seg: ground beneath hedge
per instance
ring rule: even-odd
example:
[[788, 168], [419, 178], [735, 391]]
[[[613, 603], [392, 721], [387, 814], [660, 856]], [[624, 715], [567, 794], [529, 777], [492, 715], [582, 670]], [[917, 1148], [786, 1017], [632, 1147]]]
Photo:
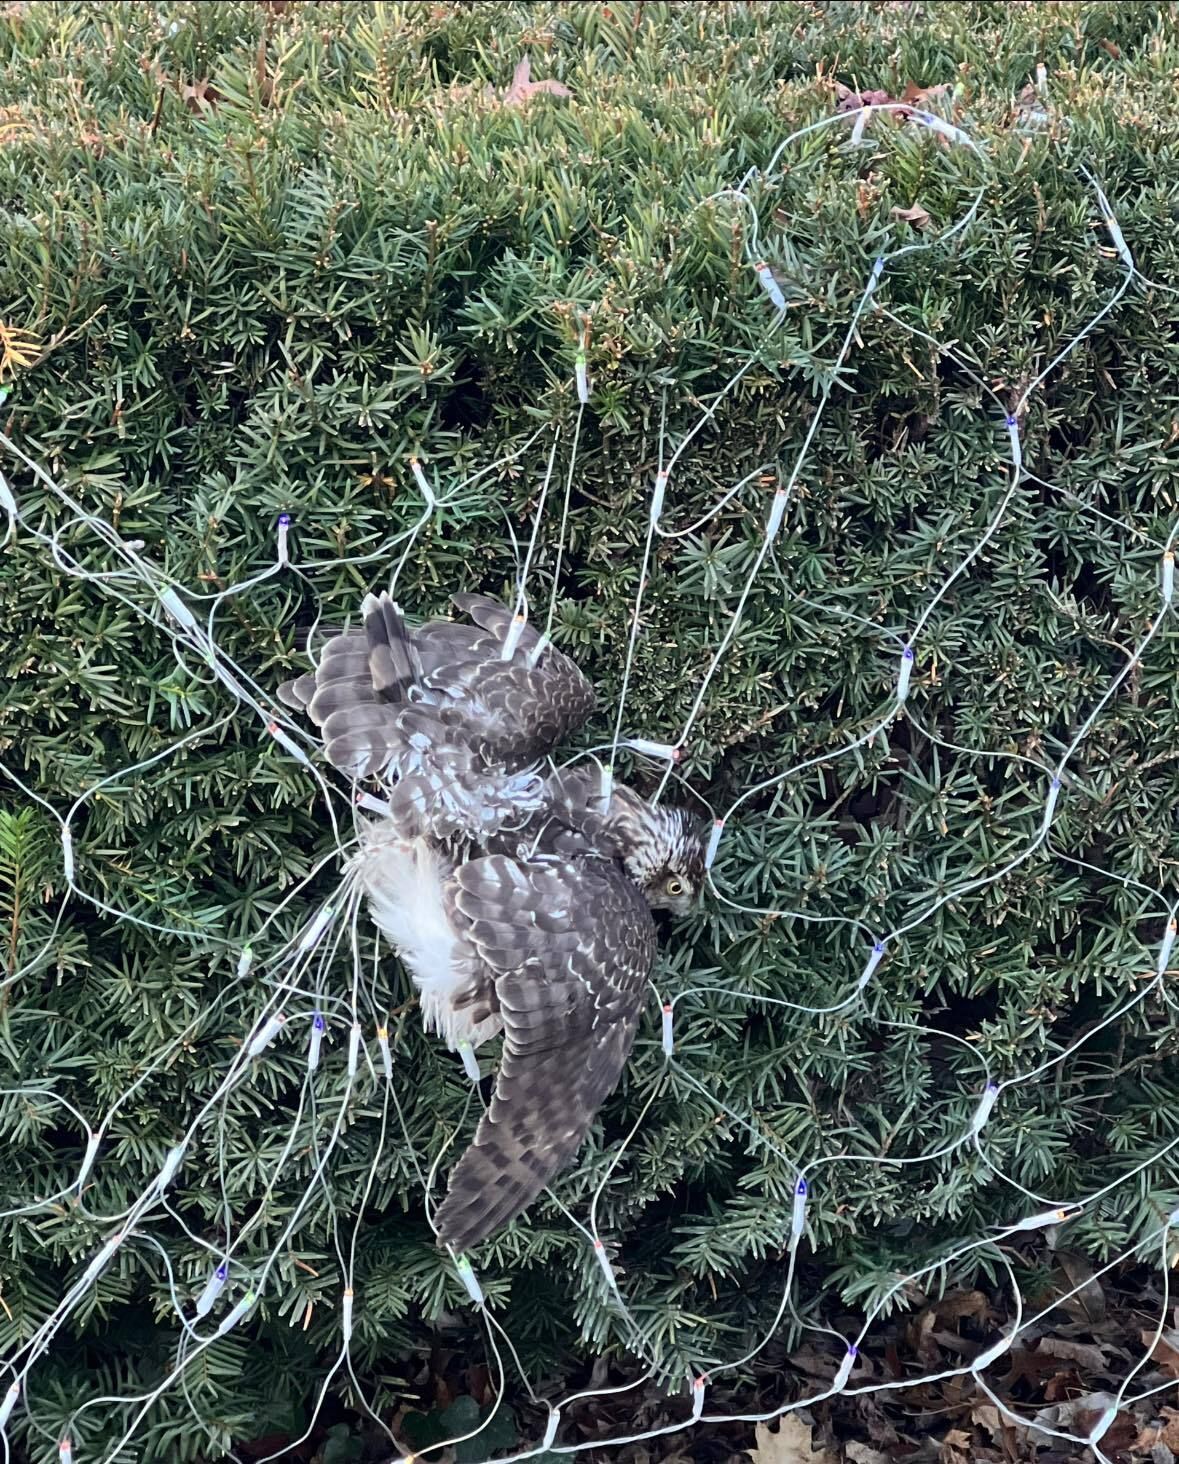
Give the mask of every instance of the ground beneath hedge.
[[[704, 1424], [634, 1445], [594, 1442], [673, 1426], [690, 1412], [687, 1398], [672, 1398], [603, 1361], [579, 1385], [594, 1389], [630, 1387], [611, 1396], [587, 1398], [563, 1410], [560, 1444], [580, 1444], [583, 1464], [834, 1464], [1024, 1464], [1062, 1464], [1095, 1458], [1091, 1450], [1042, 1431], [1047, 1428], [1085, 1438], [1111, 1406], [1117, 1411], [1100, 1447], [1113, 1464], [1173, 1464], [1179, 1453], [1179, 1306], [1156, 1268], [1127, 1264], [1098, 1279], [1082, 1256], [1058, 1251], [1045, 1264], [1046, 1294], [1024, 1296], [1024, 1322], [1063, 1293], [1076, 1289], [1039, 1322], [1025, 1327], [1015, 1344], [985, 1374], [994, 1399], [968, 1375], [923, 1382], [920, 1378], [966, 1366], [1013, 1323], [999, 1297], [982, 1291], [957, 1291], [931, 1303], [918, 1296], [909, 1312], [872, 1328], [848, 1388], [875, 1388], [857, 1395], [849, 1392], [771, 1423]], [[494, 1394], [487, 1368], [441, 1346], [414, 1378], [415, 1395], [387, 1423], [433, 1464], [479, 1464], [515, 1453], [543, 1434], [545, 1412], [524, 1399], [515, 1400], [515, 1423], [501, 1412], [476, 1448], [430, 1449], [430, 1443], [473, 1427], [494, 1408]], [[767, 1356], [755, 1383], [739, 1387], [718, 1379], [709, 1385], [708, 1413], [765, 1413], [828, 1386], [843, 1354], [821, 1337], [790, 1352]], [[359, 1419], [329, 1422], [286, 1456], [302, 1464], [383, 1464], [392, 1458], [385, 1433]], [[273, 1435], [239, 1447], [241, 1457], [254, 1460], [292, 1442]], [[854, 1337], [860, 1323], [851, 1315], [831, 1318], [834, 1329]]]

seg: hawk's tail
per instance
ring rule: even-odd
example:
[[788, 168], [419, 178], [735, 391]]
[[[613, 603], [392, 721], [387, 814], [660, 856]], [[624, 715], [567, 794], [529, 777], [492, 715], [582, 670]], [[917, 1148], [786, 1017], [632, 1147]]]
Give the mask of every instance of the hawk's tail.
[[470, 1250], [525, 1210], [547, 1185], [570, 1162], [589, 1132], [594, 1114], [586, 1114], [583, 1121], [554, 1141], [546, 1108], [523, 1114], [504, 1112], [497, 1123], [486, 1114], [481, 1120], [474, 1141], [451, 1173], [447, 1195], [433, 1217], [440, 1245], [451, 1245], [458, 1254]]

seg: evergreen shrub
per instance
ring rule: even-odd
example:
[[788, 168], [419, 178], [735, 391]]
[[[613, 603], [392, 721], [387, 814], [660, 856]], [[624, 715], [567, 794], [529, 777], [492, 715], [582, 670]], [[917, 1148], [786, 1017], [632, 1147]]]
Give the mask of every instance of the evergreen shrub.
[[[1158, 612], [1159, 549], [1177, 509], [1179, 295], [1137, 283], [1033, 393], [1022, 429], [1027, 468], [990, 542], [939, 604], [921, 638], [907, 714], [852, 756], [831, 756], [889, 710], [905, 631], [992, 520], [1010, 483], [1007, 436], [992, 400], [936, 343], [949, 344], [1008, 405], [1112, 296], [1123, 276], [1082, 165], [1100, 177], [1145, 275], [1174, 281], [1179, 177], [1176, 16], [1167, 4], [184, 4], [8, 4], [0, 13], [0, 430], [161, 567], [192, 603], [274, 566], [276, 515], [289, 511], [294, 565], [219, 603], [216, 642], [266, 688], [298, 669], [311, 623], [344, 624], [422, 513], [408, 460], [420, 457], [445, 501], [410, 543], [398, 597], [415, 614], [437, 613], [459, 588], [508, 594], [561, 423], [531, 594], [547, 604], [565, 473], [574, 469], [554, 632], [602, 692], [586, 744], [608, 737], [625, 659], [662, 429], [671, 445], [716, 406], [673, 474], [664, 525], [688, 527], [745, 475], [755, 476], [704, 528], [656, 544], [626, 707], [627, 731], [666, 740], [682, 726], [762, 539], [766, 505], [831, 387], [795, 498], [704, 705], [682, 772], [716, 806], [808, 757], [811, 767], [741, 808], [722, 843], [716, 882], [734, 903], [824, 919], [745, 915], [715, 899], [663, 938], [660, 990], [699, 989], [678, 1005], [676, 1066], [666, 1070], [654, 1003], [624, 1082], [559, 1195], [579, 1218], [604, 1180], [597, 1216], [645, 1342], [669, 1372], [738, 1357], [764, 1334], [780, 1302], [797, 1164], [817, 1166], [793, 1296], [804, 1320], [854, 1314], [957, 1243], [1036, 1208], [1016, 1188], [1065, 1199], [1138, 1171], [1076, 1221], [1069, 1244], [1097, 1258], [1121, 1253], [1179, 1199], [1158, 1149], [1179, 1135], [1172, 1008], [1157, 995], [999, 1103], [982, 1145], [891, 1168], [837, 1155], [923, 1159], [963, 1134], [985, 1082], [1053, 1061], [1151, 976], [1174, 876], [1179, 637], [1168, 623], [1079, 745], [1048, 842], [1005, 877], [940, 909], [892, 946], [863, 1002], [826, 1017], [749, 1001], [757, 995], [831, 1007], [855, 986], [870, 933], [895, 928], [1027, 848], [1042, 820], [1047, 775]], [[0, 780], [0, 926], [9, 985], [0, 1015], [0, 1356], [31, 1335], [215, 1089], [263, 1000], [260, 974], [236, 979], [238, 952], [273, 915], [258, 969], [333, 884], [337, 864], [281, 905], [333, 844], [316, 783], [172, 638], [136, 583], [92, 578], [115, 563], [93, 532], [8, 453], [0, 462], [23, 516], [0, 564], [0, 765], [22, 781]], [[388, 1006], [405, 1140], [373, 1083], [361, 1084], [328, 1179], [279, 1257], [250, 1319], [202, 1355], [189, 1389], [164, 1394], [124, 1458], [209, 1459], [233, 1441], [298, 1430], [339, 1346], [340, 1262], [379, 1143], [385, 1147], [357, 1232], [355, 1366], [377, 1411], [391, 1418], [437, 1328], [481, 1356], [478, 1322], [429, 1229], [415, 1165], [474, 1122], [463, 1070], [421, 1029], [404, 974], [386, 957], [375, 980]], [[180, 1335], [172, 1294], [188, 1308], [226, 1231], [260, 1209], [248, 1254], [266, 1257], [308, 1186], [344, 1060], [339, 1038], [324, 1051], [316, 1113], [296, 1109], [306, 1058], [291, 1036], [196, 1136], [169, 1202], [117, 1256], [36, 1368], [11, 1433], [32, 1460], [56, 1458], [56, 1430], [85, 1397], [149, 1391], [171, 1367]], [[553, 1379], [604, 1350], [627, 1356], [627, 1332], [582, 1234], [546, 1200], [476, 1257], [493, 1310], [529, 1370]], [[768, 161], [779, 138], [839, 106], [838, 88], [948, 87], [927, 103], [972, 131], [987, 163], [894, 119], [876, 119], [861, 151], [834, 127], [788, 150], [780, 177], [752, 186], [762, 239], [791, 305], [781, 329], [744, 256], [741, 212], [701, 201]], [[831, 367], [875, 256], [957, 220], [983, 184], [977, 218], [953, 241], [890, 266], [837, 380]], [[95, 1123], [127, 1091], [78, 1203], [85, 1133], [57, 1098]], [[574, 450], [574, 356], [584, 313], [593, 393]], [[77, 1420], [78, 1451], [119, 1436], [126, 1414], [101, 1407]], [[84, 796], [73, 832], [79, 894], [65, 899], [58, 815]], [[572, 96], [503, 97], [521, 57]], [[977, 1251], [922, 1284], [1005, 1276]], [[1042, 61], [1052, 104], [1037, 126], [1023, 90]], [[199, 1015], [198, 1028], [159, 1068], [152, 1057]]]

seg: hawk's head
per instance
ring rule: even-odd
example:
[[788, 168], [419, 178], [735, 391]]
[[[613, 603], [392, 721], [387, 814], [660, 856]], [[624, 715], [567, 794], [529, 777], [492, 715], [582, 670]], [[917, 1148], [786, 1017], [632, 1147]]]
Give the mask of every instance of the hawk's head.
[[609, 816], [611, 830], [618, 842], [622, 860], [630, 876], [641, 889], [652, 909], [668, 909], [681, 916], [690, 913], [705, 883], [705, 848], [698, 823], [684, 810], [648, 803], [624, 788], [616, 787]]

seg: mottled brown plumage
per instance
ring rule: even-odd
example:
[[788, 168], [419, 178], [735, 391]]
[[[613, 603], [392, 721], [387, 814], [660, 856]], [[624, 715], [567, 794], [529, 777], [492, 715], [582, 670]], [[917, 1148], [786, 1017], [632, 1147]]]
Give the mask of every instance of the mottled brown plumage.
[[418, 987], [425, 1023], [455, 1048], [503, 1033], [503, 1052], [491, 1106], [456, 1166], [435, 1220], [440, 1242], [467, 1250], [522, 1211], [579, 1149], [602, 1102], [616, 1085], [633, 1043], [656, 950], [652, 907], [686, 911], [704, 879], [699, 832], [681, 811], [653, 805], [619, 784], [603, 799], [600, 774], [583, 768], [545, 773], [540, 761], [594, 709], [593, 689], [575, 665], [525, 625], [510, 656], [504, 653], [513, 617], [501, 603], [479, 595], [453, 597], [471, 623], [435, 622], [410, 630], [397, 606], [385, 595], [365, 599], [364, 628], [329, 640], [315, 673], [280, 687], [280, 696], [321, 726], [327, 760], [354, 778], [376, 779], [390, 813], [361, 825], [361, 851], [356, 861], [374, 921], [398, 951]]

